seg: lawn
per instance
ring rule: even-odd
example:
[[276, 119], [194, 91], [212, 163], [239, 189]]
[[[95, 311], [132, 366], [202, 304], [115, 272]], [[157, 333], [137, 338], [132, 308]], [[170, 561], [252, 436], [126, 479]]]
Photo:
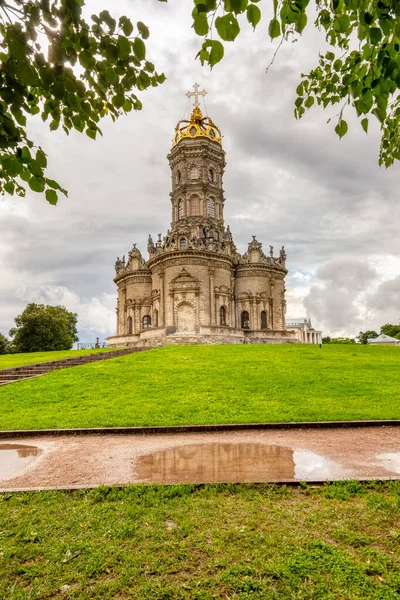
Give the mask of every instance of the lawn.
[[52, 491], [0, 494], [0, 597], [9, 600], [49, 598], [87, 600], [112, 598], [193, 600], [298, 599], [320, 600], [353, 599], [398, 600], [400, 591], [400, 482], [360, 484], [354, 481], [313, 488], [276, 487], [269, 485], [141, 486], [73, 491]]
[[35, 379], [10, 384], [0, 388], [0, 430], [116, 426], [137, 426], [291, 421], [309, 421], [379, 419], [400, 419], [400, 348], [328, 345], [319, 346], [313, 345], [218, 345], [214, 346], [189, 346], [161, 348], [51, 373]]
[[58, 360], [68, 358], [72, 358], [84, 355], [110, 351], [110, 348], [102, 348], [100, 349], [77, 350], [45, 352], [23, 353], [0, 355], [0, 370], [9, 368]]

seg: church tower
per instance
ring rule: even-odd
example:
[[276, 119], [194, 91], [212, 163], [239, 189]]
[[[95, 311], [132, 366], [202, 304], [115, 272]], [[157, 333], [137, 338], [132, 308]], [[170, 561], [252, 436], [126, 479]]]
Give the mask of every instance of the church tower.
[[225, 154], [221, 144], [221, 132], [209, 116], [203, 116], [198, 104], [198, 96], [206, 92], [198, 92], [197, 83], [193, 93], [188, 92], [188, 96], [195, 95], [195, 104], [190, 119], [178, 122], [175, 131], [172, 148], [168, 157], [171, 169], [172, 181], [171, 203], [172, 207], [172, 235], [184, 234], [190, 230], [195, 236], [198, 228], [202, 228], [209, 236], [222, 241], [224, 233], [224, 200], [222, 183], [225, 164]]
[[283, 246], [278, 256], [274, 256], [272, 245], [268, 256], [263, 252], [262, 245], [254, 236], [243, 256], [238, 253], [229, 228], [224, 224], [224, 204], [223, 177], [226, 164], [221, 132], [209, 116], [203, 114], [199, 105], [199, 98], [207, 93], [195, 83], [194, 90], [186, 95], [194, 100], [190, 118], [179, 121], [176, 126], [168, 159], [171, 171], [171, 226], [163, 237], [160, 232], [155, 242], [150, 234], [147, 247], [149, 258], [145, 261], [135, 243], [126, 260], [118, 258], [115, 265], [116, 275], [114, 280], [118, 287], [117, 320], [117, 336], [108, 339], [111, 345], [149, 345], [193, 343], [261, 343], [293, 341], [292, 332], [286, 330], [285, 321], [286, 306], [284, 280], [286, 273], [286, 255]]

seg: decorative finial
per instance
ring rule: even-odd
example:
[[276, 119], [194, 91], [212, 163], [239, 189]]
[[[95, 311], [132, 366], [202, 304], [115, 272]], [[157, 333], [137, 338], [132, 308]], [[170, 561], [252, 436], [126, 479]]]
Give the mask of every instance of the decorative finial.
[[189, 98], [194, 97], [194, 107], [197, 108], [199, 107], [199, 96], [203, 96], [204, 98], [207, 93], [205, 90], [199, 91], [199, 84], [195, 83], [193, 87], [194, 87], [194, 92], [187, 91], [186, 96]]

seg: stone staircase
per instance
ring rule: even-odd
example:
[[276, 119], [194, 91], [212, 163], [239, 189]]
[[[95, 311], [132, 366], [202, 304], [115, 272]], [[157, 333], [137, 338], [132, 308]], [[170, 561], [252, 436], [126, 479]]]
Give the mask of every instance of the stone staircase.
[[53, 371], [114, 358], [130, 354], [137, 352], [152, 349], [148, 347], [138, 348], [135, 347], [118, 350], [114, 350], [102, 353], [90, 354], [48, 362], [39, 363], [0, 370], [0, 386], [19, 381], [36, 377]]

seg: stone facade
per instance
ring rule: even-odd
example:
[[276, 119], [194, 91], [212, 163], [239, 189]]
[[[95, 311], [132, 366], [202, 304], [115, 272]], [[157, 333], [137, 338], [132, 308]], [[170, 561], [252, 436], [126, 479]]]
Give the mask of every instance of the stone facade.
[[108, 345], [115, 347], [125, 345], [154, 345], [192, 343], [277, 343], [298, 341], [293, 331], [287, 331], [285, 323], [286, 302], [285, 297], [286, 255], [284, 247], [276, 257], [271, 246], [268, 255], [263, 252], [262, 245], [254, 236], [243, 256], [238, 253], [229, 227], [224, 224], [224, 205], [223, 176], [226, 163], [219, 130], [209, 117], [204, 117], [196, 104], [189, 121], [180, 121], [176, 128], [172, 148], [168, 157], [172, 177], [171, 208], [172, 216], [171, 227], [163, 238], [159, 233], [156, 242], [149, 235], [148, 246], [149, 259], [145, 260], [135, 244], [125, 261], [118, 258], [115, 267], [116, 275], [114, 280], [118, 288], [117, 315], [117, 334], [108, 339]]

